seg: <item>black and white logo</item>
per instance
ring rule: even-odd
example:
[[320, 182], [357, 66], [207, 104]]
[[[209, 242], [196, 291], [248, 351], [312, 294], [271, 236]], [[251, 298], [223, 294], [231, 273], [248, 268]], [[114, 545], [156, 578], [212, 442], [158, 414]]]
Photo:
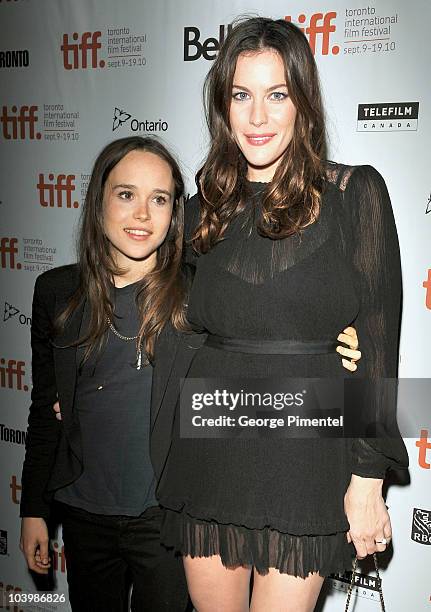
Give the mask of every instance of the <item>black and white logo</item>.
[[431, 212], [431, 192], [428, 198], [425, 214], [430, 214]]
[[3, 318], [3, 322], [6, 322], [12, 318], [18, 315], [17, 320], [20, 325], [26, 325], [31, 326], [31, 318], [23, 313], [17, 308], [13, 305], [5, 301], [4, 304]]
[[4, 307], [3, 320], [4, 322], [16, 315], [21, 311], [15, 307], [7, 302], [5, 300]]
[[418, 127], [419, 102], [396, 102], [392, 103], [379, 103], [359, 104], [357, 116], [357, 131], [377, 132], [386, 131], [416, 131]]
[[8, 550], [7, 545], [7, 531], [3, 530], [0, 530], [0, 555], [7, 555]]
[[23, 50], [4, 50], [0, 51], [0, 68], [14, 68], [29, 67], [29, 50], [25, 49]]
[[[380, 600], [379, 591], [379, 581], [376, 576], [371, 576], [367, 574], [363, 574], [356, 571], [354, 577], [352, 594], [378, 602]], [[342, 574], [332, 574], [329, 580], [329, 584], [333, 589], [347, 593], [350, 585], [352, 575], [352, 571], [347, 571]]]
[[131, 118], [131, 115], [124, 111], [116, 107], [115, 106], [114, 113], [112, 131], [114, 131], [124, 124], [125, 123]]
[[414, 507], [413, 512], [411, 538], [414, 542], [426, 545], [431, 545], [431, 511], [415, 508]]
[[113, 132], [122, 126], [130, 120], [129, 128], [133, 132], [143, 133], [162, 132], [166, 132], [169, 127], [167, 122], [161, 119], [155, 120], [142, 120], [132, 117], [132, 115], [121, 109], [115, 106], [112, 128]]

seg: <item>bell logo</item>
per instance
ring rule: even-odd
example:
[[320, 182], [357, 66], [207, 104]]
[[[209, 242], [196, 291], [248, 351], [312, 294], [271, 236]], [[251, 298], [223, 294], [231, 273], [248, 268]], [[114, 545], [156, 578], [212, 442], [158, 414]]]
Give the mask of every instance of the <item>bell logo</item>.
[[[85, 32], [81, 35], [80, 42], [75, 42], [79, 40], [79, 34], [75, 32], [72, 35], [73, 43], [69, 41], [69, 34], [63, 34], [63, 44], [60, 46], [63, 53], [63, 65], [66, 70], [94, 68], [102, 68], [106, 65], [104, 60], [98, 60], [98, 52], [102, 46], [100, 40], [101, 34], [100, 30], [95, 32]], [[88, 56], [90, 55], [91, 61], [90, 67], [88, 64]]]
[[426, 308], [431, 310], [431, 269], [428, 269], [428, 278], [427, 280], [423, 282], [423, 286], [426, 290], [426, 295], [425, 300]]
[[7, 106], [3, 106], [0, 121], [2, 125], [2, 135], [5, 140], [23, 140], [27, 138], [41, 140], [41, 133], [35, 131], [35, 129], [38, 118], [35, 113], [37, 112], [38, 108], [37, 106], [28, 106], [24, 105], [19, 108], [16, 106], [11, 106], [11, 112], [9, 112]]
[[17, 361], [12, 359], [8, 359], [0, 358], [0, 387], [3, 388], [14, 389], [27, 392], [29, 387], [25, 384], [23, 386], [23, 381], [25, 373], [24, 369], [25, 365], [25, 361]]
[[221, 25], [219, 27], [219, 39], [211, 37], [200, 42], [201, 33], [199, 28], [190, 26], [184, 28], [184, 61], [195, 61], [203, 57], [207, 60], [214, 60], [220, 48], [224, 41], [226, 36], [232, 29], [232, 23], [227, 26]]
[[[56, 176], [52, 173], [48, 174], [48, 180], [46, 180], [44, 174], [40, 173], [37, 188], [39, 192], [39, 202], [42, 207], [61, 207], [65, 204], [66, 208], [79, 208], [79, 201], [72, 201], [72, 194], [75, 190], [75, 182], [76, 176], [72, 174], [71, 175], [59, 174]], [[63, 201], [63, 195], [65, 196]]]
[[[309, 25], [299, 26], [301, 30], [308, 38], [312, 53], [315, 54], [316, 50], [317, 36], [321, 34], [321, 44], [320, 51], [321, 55], [329, 55], [330, 35], [336, 31], [336, 25], [331, 22], [336, 18], [337, 14], [336, 12], [329, 12], [327, 13], [316, 13], [311, 15]], [[305, 24], [307, 20], [306, 14], [300, 14], [297, 20], [299, 24]], [[337, 44], [331, 47], [331, 55], [337, 55], [341, 49]], [[291, 22], [293, 17], [289, 16], [285, 16], [285, 20]]]
[[2, 237], [0, 240], [0, 254], [1, 268], [3, 269], [7, 268], [12, 269], [21, 269], [21, 263], [15, 263], [15, 256], [18, 252], [18, 248], [16, 245], [19, 243], [17, 238]]

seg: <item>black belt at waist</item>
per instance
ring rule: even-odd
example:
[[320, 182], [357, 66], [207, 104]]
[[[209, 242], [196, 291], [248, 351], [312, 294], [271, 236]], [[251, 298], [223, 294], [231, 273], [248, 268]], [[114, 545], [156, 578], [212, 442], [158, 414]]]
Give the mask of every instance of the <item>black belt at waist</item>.
[[262, 340], [244, 339], [228, 338], [216, 335], [209, 334], [204, 344], [210, 347], [233, 352], [257, 354], [277, 354], [292, 355], [301, 354], [305, 355], [318, 354], [326, 354], [334, 352], [338, 343], [331, 341], [306, 341], [284, 340]]

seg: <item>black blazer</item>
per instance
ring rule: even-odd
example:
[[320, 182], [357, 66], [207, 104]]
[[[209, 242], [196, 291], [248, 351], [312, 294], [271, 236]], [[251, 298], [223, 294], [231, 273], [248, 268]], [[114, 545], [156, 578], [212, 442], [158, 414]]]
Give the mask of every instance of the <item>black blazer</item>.
[[[60, 348], [70, 344], [80, 337], [88, 325], [88, 314], [83, 304], [75, 310], [62, 334], [53, 338], [53, 320], [63, 311], [71, 297], [78, 287], [79, 279], [78, 266], [74, 264], [53, 269], [37, 277], [33, 299], [31, 336], [32, 354], [32, 373], [33, 385], [27, 436], [25, 461], [23, 467], [20, 515], [48, 518], [54, 491], [75, 481], [82, 473], [83, 465], [80, 428], [74, 403], [77, 376], [76, 359], [76, 347]], [[151, 405], [151, 432], [150, 447], [152, 464], [157, 478], [161, 475], [170, 447], [174, 412], [180, 389], [179, 379], [186, 376], [194, 354], [205, 340], [206, 334], [179, 334], [171, 325], [167, 325], [156, 342]], [[53, 405], [58, 398], [61, 407], [62, 421], [56, 419]], [[190, 279], [191, 272], [189, 267], [187, 274]]]

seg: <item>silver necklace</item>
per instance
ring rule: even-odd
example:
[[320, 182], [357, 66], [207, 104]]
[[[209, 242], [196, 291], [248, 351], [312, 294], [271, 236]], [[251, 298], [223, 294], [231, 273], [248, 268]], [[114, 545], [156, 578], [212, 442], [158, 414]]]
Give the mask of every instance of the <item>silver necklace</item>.
[[[107, 322], [110, 329], [117, 337], [124, 341], [132, 341], [138, 339], [138, 335], [131, 337], [125, 336], [119, 333], [114, 326], [111, 321], [109, 317], [107, 317]], [[142, 352], [141, 341], [136, 343], [137, 351], [136, 353], [137, 363], [136, 369], [139, 370], [141, 369], [142, 357]]]

